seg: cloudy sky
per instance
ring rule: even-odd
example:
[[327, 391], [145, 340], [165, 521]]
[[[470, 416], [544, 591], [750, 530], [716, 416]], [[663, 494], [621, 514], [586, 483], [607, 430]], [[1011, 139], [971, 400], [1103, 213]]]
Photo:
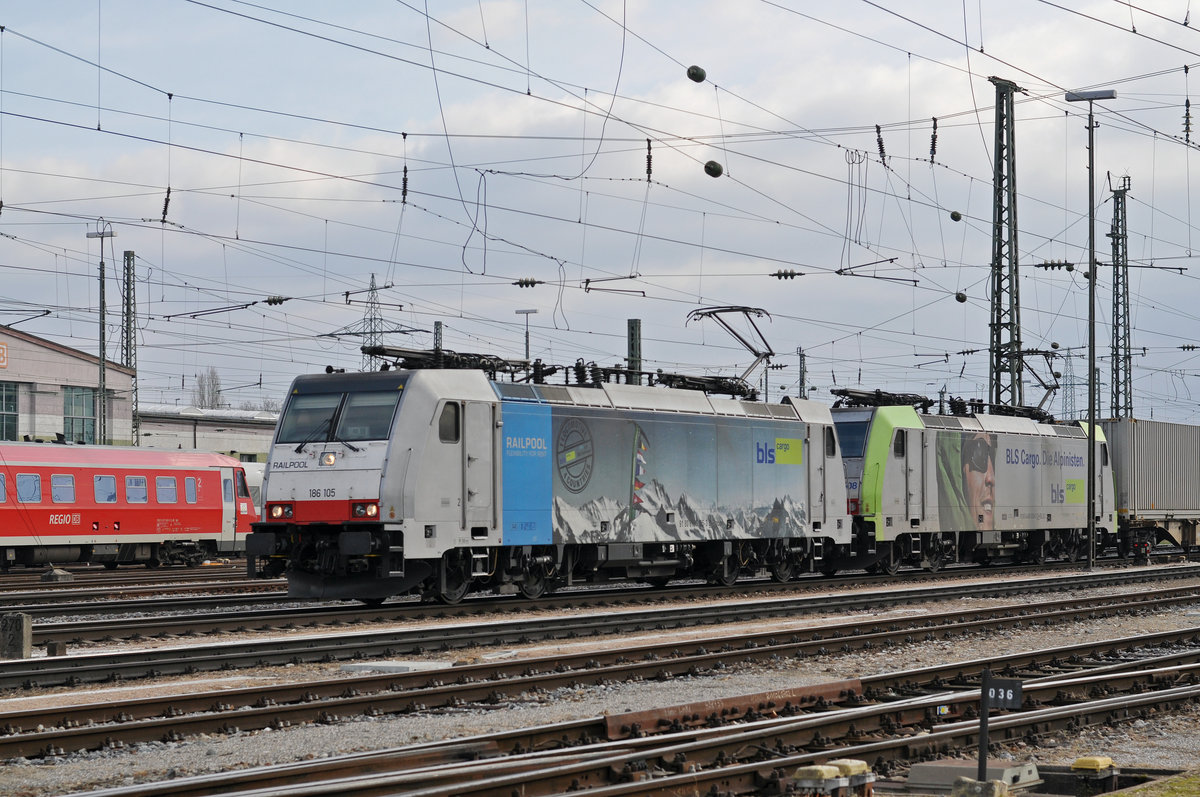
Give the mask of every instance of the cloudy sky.
[[[1022, 345], [1058, 356], [1031, 355], [1024, 400], [1064, 416], [1086, 407], [1088, 200], [1086, 104], [1066, 103], [1065, 91], [1114, 88], [1118, 98], [1095, 103], [1097, 330], [1101, 413], [1110, 406], [1113, 192], [1126, 178], [1135, 415], [1196, 421], [1200, 404], [1200, 312], [1196, 311], [1200, 159], [1188, 103], [1200, 46], [1187, 2], [1035, 2], [1031, 0], [702, 2], [583, 0], [359, 0], [353, 3], [197, 1], [59, 0], [6, 4], [0, 18], [0, 264], [7, 285], [0, 322], [88, 351], [98, 350], [99, 262], [105, 261], [109, 356], [119, 361], [123, 252], [135, 252], [138, 361], [142, 403], [189, 403], [197, 374], [215, 368], [232, 407], [282, 399], [293, 376], [332, 367], [359, 369], [373, 278], [385, 345], [429, 349], [439, 323], [445, 349], [523, 358], [527, 320], [531, 357], [555, 364], [620, 365], [626, 356], [626, 319], [641, 319], [645, 370], [740, 377], [756, 357], [715, 321], [688, 317], [693, 310], [725, 306], [755, 307], [757, 332], [741, 315], [724, 316], [737, 333], [775, 356], [746, 377], [774, 398], [800, 392], [802, 349], [807, 394], [826, 401], [835, 386], [984, 399], [987, 395], [996, 77], [1019, 85], [1014, 116]], [[1063, 388], [1049, 398], [1037, 378], [1059, 371]], [[1079, 264], [1075, 271], [1038, 268], [1049, 261]]]

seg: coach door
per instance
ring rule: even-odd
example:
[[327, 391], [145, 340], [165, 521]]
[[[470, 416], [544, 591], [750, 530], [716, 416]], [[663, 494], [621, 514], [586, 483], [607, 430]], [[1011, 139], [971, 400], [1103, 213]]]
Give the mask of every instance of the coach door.
[[496, 525], [493, 517], [494, 461], [494, 421], [495, 405], [487, 402], [465, 402], [465, 415], [462, 470], [464, 488], [463, 517], [463, 528], [483, 527], [492, 528]]
[[222, 517], [220, 550], [230, 550], [234, 544], [238, 518], [235, 489], [234, 473], [232, 468], [220, 468]]

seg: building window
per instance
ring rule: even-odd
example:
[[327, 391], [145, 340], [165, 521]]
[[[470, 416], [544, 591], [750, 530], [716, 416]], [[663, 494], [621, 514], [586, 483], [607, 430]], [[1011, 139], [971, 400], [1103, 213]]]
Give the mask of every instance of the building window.
[[18, 440], [18, 386], [14, 383], [0, 383], [0, 440], [13, 441]]
[[73, 387], [64, 387], [64, 435], [68, 441], [92, 444], [96, 443], [95, 435], [96, 431], [95, 425], [96, 415], [95, 400], [96, 390], [91, 388]]

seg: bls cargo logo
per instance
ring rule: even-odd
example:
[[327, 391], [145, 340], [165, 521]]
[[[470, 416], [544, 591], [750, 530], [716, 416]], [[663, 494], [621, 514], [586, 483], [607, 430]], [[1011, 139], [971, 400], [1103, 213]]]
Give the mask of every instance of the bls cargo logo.
[[556, 443], [556, 459], [558, 474], [565, 488], [573, 493], [579, 493], [585, 488], [590, 480], [594, 468], [593, 441], [590, 430], [584, 422], [576, 418], [569, 418], [563, 424], [559, 431]]
[[785, 464], [798, 465], [803, 464], [803, 439], [776, 438], [773, 445], [768, 442], [756, 443], [756, 464]]

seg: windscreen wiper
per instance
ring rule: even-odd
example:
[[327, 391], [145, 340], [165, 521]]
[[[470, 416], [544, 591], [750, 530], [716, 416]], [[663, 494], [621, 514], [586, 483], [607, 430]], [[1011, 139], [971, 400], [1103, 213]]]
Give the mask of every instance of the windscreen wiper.
[[333, 441], [341, 443], [352, 451], [357, 452], [362, 450], [358, 447], [357, 447], [348, 441], [343, 439], [335, 433], [331, 438]]
[[320, 436], [324, 434], [328, 431], [332, 420], [332, 416], [325, 419], [322, 423], [315, 427], [311, 433], [303, 439], [295, 449], [295, 453], [302, 453], [305, 446], [314, 441]]

